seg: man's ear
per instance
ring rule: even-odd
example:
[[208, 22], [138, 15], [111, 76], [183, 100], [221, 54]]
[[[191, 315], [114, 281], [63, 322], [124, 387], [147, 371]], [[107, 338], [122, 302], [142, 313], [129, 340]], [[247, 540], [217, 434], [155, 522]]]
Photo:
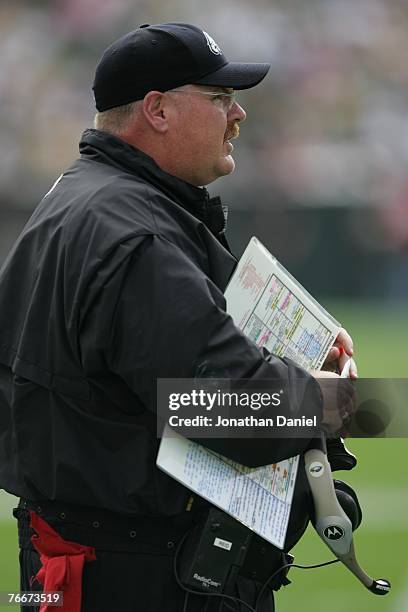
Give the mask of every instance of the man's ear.
[[165, 97], [163, 93], [156, 91], [149, 91], [144, 98], [142, 107], [145, 118], [152, 128], [161, 133], [165, 133], [168, 129], [168, 121], [166, 109]]

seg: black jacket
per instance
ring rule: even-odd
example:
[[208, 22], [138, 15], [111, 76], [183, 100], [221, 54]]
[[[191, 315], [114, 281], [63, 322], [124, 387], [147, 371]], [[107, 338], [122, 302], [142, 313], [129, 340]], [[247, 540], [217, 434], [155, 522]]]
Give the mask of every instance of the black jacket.
[[[206, 189], [194, 187], [160, 170], [151, 158], [109, 134], [87, 129], [80, 144], [81, 156], [62, 176], [38, 206], [9, 255], [0, 274], [0, 486], [11, 493], [34, 500], [49, 499], [100, 507], [126, 514], [172, 515], [184, 509], [189, 492], [155, 467], [158, 444], [156, 436], [155, 389], [157, 377], [189, 378], [215, 371], [231, 378], [277, 378], [287, 381], [309, 375], [289, 361], [265, 355], [237, 329], [225, 311], [224, 290], [236, 264], [224, 241], [224, 219], [220, 199], [209, 199]], [[268, 464], [303, 451], [308, 440], [258, 440], [255, 446], [246, 440], [207, 442], [225, 455], [250, 466]], [[305, 491], [298, 491], [297, 502], [303, 516], [308, 513]], [[321, 401], [317, 384], [311, 381], [317, 407]], [[294, 397], [290, 410], [295, 415], [300, 408]]]

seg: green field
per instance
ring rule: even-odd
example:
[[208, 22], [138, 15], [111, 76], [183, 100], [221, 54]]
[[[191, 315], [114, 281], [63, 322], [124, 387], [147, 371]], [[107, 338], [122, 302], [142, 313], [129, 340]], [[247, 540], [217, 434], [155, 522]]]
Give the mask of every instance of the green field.
[[[348, 447], [358, 456], [359, 464], [352, 473], [335, 473], [338, 478], [342, 477], [358, 490], [363, 512], [363, 522], [355, 536], [355, 543], [358, 559], [368, 573], [376, 578], [386, 577], [392, 582], [393, 590], [389, 595], [383, 598], [372, 595], [340, 564], [310, 571], [292, 569], [290, 573], [292, 584], [279, 592], [277, 596], [277, 612], [369, 612], [408, 612], [408, 565], [406, 549], [408, 545], [408, 484], [406, 459], [408, 455], [408, 439], [350, 440]], [[356, 359], [358, 363], [360, 376], [373, 377], [408, 378], [408, 330], [406, 309], [387, 306], [359, 304], [353, 306], [342, 304], [325, 304], [350, 332], [354, 338]], [[7, 500], [0, 496], [0, 591], [16, 590], [18, 586], [16, 536], [14, 522], [1, 520]], [[306, 535], [295, 549], [296, 562], [303, 564], [314, 563], [331, 559], [331, 553], [323, 544], [313, 530], [309, 529]], [[0, 610], [11, 610], [15, 608], [0, 606]]]

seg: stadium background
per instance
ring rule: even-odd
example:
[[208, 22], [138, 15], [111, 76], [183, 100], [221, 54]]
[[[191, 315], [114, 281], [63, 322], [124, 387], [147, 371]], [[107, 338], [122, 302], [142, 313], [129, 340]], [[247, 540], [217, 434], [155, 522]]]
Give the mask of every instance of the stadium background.
[[[93, 109], [90, 85], [97, 58], [108, 43], [138, 24], [177, 21], [195, 22], [209, 32], [232, 60], [271, 61], [271, 71], [262, 86], [238, 96], [249, 113], [234, 154], [238, 165], [234, 176], [212, 184], [209, 191], [220, 194], [230, 207], [229, 232], [234, 252], [241, 254], [250, 236], [256, 234], [295, 276], [346, 326], [353, 336], [361, 376], [407, 378], [408, 232], [408, 112], [407, 103], [408, 67], [408, 4], [403, 0], [227, 0], [91, 0], [15, 1], [0, 4], [0, 263], [37, 202], [77, 153], [77, 142], [82, 130], [92, 123]], [[330, 612], [408, 612], [408, 563], [406, 559], [408, 502], [406, 467], [407, 440], [351, 440], [349, 445], [359, 457], [359, 467], [343, 477], [358, 490], [365, 517], [356, 537], [358, 558], [370, 574], [391, 579], [394, 591], [386, 598], [374, 598], [340, 565], [307, 572], [291, 570], [293, 584], [277, 595], [278, 611]], [[18, 590], [15, 524], [9, 516], [14, 499], [0, 491], [0, 591]], [[311, 529], [295, 550], [297, 563], [311, 563], [332, 558]]]

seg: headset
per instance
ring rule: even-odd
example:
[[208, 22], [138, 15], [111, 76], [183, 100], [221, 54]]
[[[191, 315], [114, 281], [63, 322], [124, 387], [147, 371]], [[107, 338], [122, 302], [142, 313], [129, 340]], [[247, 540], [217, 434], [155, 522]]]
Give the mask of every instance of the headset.
[[[353, 541], [352, 532], [359, 524], [361, 520], [361, 511], [356, 497], [349, 495], [347, 491], [343, 497], [347, 505], [347, 515], [336, 494], [330, 465], [328, 460], [325, 436], [322, 434], [313, 440], [304, 456], [306, 473], [313, 499], [315, 514], [313, 524], [319, 536], [335, 555], [362, 583], [371, 592], [378, 595], [385, 595], [390, 591], [391, 585], [389, 581], [384, 579], [373, 579], [362, 569], [356, 559]], [[343, 496], [339, 495], [341, 501]]]

